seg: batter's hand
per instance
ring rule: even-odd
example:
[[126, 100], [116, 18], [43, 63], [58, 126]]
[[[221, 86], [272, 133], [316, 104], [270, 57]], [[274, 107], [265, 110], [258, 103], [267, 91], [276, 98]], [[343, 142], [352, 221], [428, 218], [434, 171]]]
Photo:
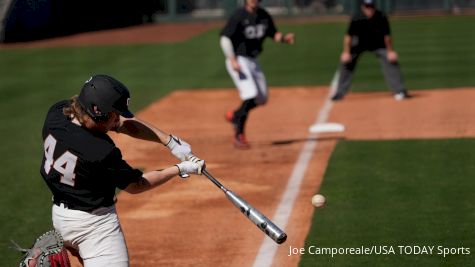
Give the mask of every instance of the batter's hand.
[[177, 164], [174, 166], [178, 166], [179, 172], [180, 177], [185, 178], [189, 177], [189, 174], [196, 174], [201, 175], [202, 171], [205, 167], [205, 161], [195, 156], [189, 156], [191, 157], [187, 157], [187, 160]]
[[167, 145], [166, 143], [166, 145], [170, 150], [170, 152], [177, 158], [181, 161], [183, 161], [187, 160], [187, 157], [192, 156], [191, 150], [191, 146], [188, 143], [173, 135], [170, 135], [170, 139]]
[[231, 67], [237, 72], [241, 72], [241, 68], [239, 63], [238, 62], [236, 57], [231, 57], [233, 58], [230, 58]]

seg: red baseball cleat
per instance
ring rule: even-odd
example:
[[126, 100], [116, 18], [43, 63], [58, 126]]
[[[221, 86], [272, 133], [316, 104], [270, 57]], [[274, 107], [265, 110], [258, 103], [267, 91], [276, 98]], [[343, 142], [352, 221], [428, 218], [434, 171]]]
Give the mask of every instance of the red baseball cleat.
[[238, 127], [238, 125], [236, 121], [235, 120], [234, 115], [234, 111], [230, 110], [225, 113], [225, 120], [230, 123], [232, 124], [234, 130], [237, 131]]
[[247, 141], [244, 134], [238, 134], [234, 139], [234, 146], [239, 149], [248, 149], [250, 148], [250, 144]]
[[233, 123], [234, 116], [234, 112], [231, 110], [230, 110], [225, 113], [225, 117], [226, 121], [231, 122], [229, 123]]

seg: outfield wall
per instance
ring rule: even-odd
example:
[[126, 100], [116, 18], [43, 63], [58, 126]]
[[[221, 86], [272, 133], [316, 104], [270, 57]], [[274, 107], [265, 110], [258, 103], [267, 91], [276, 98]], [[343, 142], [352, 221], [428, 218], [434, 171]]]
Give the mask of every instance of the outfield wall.
[[103, 0], [99, 1], [89, 0], [37, 0], [33, 1], [27, 0], [11, 0], [9, 5], [4, 5], [5, 14], [2, 20], [2, 42], [21, 42], [71, 34], [79, 32], [83, 32], [122, 27], [133, 25], [142, 24], [143, 20], [144, 6], [137, 4], [132, 0]]

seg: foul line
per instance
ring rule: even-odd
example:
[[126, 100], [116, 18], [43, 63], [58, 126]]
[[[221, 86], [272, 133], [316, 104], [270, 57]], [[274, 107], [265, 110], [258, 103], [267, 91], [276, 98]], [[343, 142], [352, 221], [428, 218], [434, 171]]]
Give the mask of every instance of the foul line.
[[[287, 225], [296, 199], [299, 193], [302, 182], [310, 160], [317, 145], [316, 137], [319, 135], [315, 133], [309, 134], [299, 155], [298, 159], [288, 180], [285, 190], [272, 221], [277, 225], [283, 229], [285, 229]], [[278, 247], [279, 246], [266, 236], [261, 245], [252, 267], [267, 267], [271, 266]], [[315, 123], [322, 123], [326, 122], [332, 107], [332, 102], [330, 98], [336, 90], [336, 85], [339, 75], [338, 71], [336, 71], [331, 83], [329, 92], [324, 103], [324, 104], [320, 110]]]

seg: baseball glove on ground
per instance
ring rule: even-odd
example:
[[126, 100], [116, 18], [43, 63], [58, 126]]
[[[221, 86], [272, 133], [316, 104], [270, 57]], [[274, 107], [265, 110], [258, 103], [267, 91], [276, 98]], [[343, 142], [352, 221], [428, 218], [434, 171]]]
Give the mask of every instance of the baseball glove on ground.
[[68, 255], [65, 248], [62, 236], [55, 230], [51, 230], [38, 237], [33, 245], [30, 249], [24, 249], [20, 247], [12, 241], [18, 251], [25, 253], [20, 262], [19, 267], [71, 267], [69, 260]]

